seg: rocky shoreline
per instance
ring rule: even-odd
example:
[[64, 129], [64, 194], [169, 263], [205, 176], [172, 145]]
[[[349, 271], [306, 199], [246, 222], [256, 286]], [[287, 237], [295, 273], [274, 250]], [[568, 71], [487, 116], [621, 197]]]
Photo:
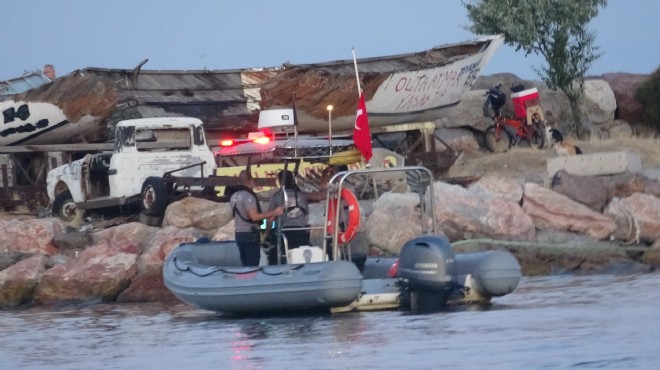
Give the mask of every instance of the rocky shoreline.
[[[657, 139], [636, 139], [643, 108], [635, 98], [636, 88], [649, 76], [620, 73], [589, 79], [585, 86], [585, 129], [594, 138], [614, 141], [579, 142], [584, 152], [632, 150], [641, 156], [644, 169], [656, 174], [650, 177], [634, 174], [605, 178], [562, 174], [561, 185], [550, 186], [545, 178], [546, 161], [556, 155], [553, 151], [516, 148], [504, 154], [484, 153], [479, 144], [479, 135], [491, 122], [482, 116], [483, 90], [502, 82], [505, 87], [521, 83], [539, 88], [548, 124], [565, 132], [566, 100], [560, 93], [550, 91], [538, 81], [523, 81], [510, 74], [482, 76], [447, 118], [435, 122], [438, 148], [448, 144], [454, 151], [462, 153], [447, 175], [454, 177], [469, 176], [481, 179], [465, 188], [440, 181], [435, 183], [435, 214], [441, 231], [453, 242], [456, 253], [504, 247], [516, 255], [526, 276], [566, 273], [644, 273], [654, 271], [660, 264], [660, 153]], [[56, 218], [17, 217], [0, 213], [0, 310], [35, 305], [93, 304], [99, 302], [150, 302], [175, 300], [162, 283], [163, 260], [179, 243], [192, 242], [204, 237], [214, 240], [232, 239], [234, 231], [229, 205], [192, 198], [187, 198], [168, 206], [162, 228], [139, 223], [137, 215], [90, 222], [81, 219], [69, 225]], [[363, 218], [354, 253], [396, 255], [402, 244], [420, 233], [419, 197], [412, 193], [390, 191], [372, 203], [361, 204]], [[322, 227], [324, 207], [317, 204], [310, 209], [310, 224]], [[505, 108], [511, 110], [510, 100]]]
[[[532, 182], [525, 183], [493, 174], [482, 178], [466, 188], [440, 181], [434, 182], [435, 204], [434, 212], [441, 230], [453, 243], [456, 253], [505, 247], [517, 257], [526, 276], [566, 273], [647, 273], [660, 266], [660, 185], [657, 180], [642, 178], [614, 181], [608, 206], [617, 201], [617, 207], [604, 207], [601, 212], [575, 200], [576, 195], [565, 189], [560, 192]], [[139, 222], [128, 222], [116, 225], [96, 224], [69, 225], [55, 218], [0, 221], [0, 310], [35, 305], [45, 306], [110, 302], [155, 302], [175, 299], [163, 285], [162, 268], [164, 259], [179, 243], [192, 242], [204, 237], [216, 240], [233, 239], [233, 221], [229, 205], [195, 198], [187, 198], [169, 205], [161, 228], [148, 226]], [[375, 255], [396, 254], [403, 243], [421, 231], [418, 194], [394, 190], [383, 194], [375, 202], [362, 204], [363, 221], [354, 252]], [[322, 204], [311, 204], [310, 223], [315, 226], [323, 226]], [[636, 228], [631, 241], [630, 225]]]

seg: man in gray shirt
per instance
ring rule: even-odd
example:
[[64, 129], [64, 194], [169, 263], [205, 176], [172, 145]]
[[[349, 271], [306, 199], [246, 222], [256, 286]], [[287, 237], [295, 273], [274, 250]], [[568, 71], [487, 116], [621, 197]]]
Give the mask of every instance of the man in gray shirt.
[[230, 206], [232, 207], [235, 224], [235, 239], [239, 249], [241, 261], [244, 266], [258, 266], [260, 258], [260, 234], [259, 225], [265, 218], [270, 222], [273, 218], [283, 214], [283, 207], [278, 207], [267, 212], [263, 213], [256, 195], [253, 191], [254, 183], [252, 176], [249, 172], [242, 170], [239, 175], [239, 184], [230, 199]]
[[[297, 248], [302, 245], [310, 245], [310, 234], [309, 230], [286, 230], [289, 228], [303, 228], [308, 227], [308, 217], [309, 211], [308, 202], [304, 193], [298, 187], [295, 181], [294, 173], [288, 170], [282, 170], [277, 175], [280, 186], [283, 186], [273, 194], [269, 203], [269, 209], [273, 209], [285, 207], [285, 211], [280, 220], [282, 229], [282, 233], [286, 236], [289, 249]], [[269, 254], [269, 264], [276, 264], [277, 261], [276, 254]], [[286, 206], [284, 203], [284, 191], [286, 188]]]

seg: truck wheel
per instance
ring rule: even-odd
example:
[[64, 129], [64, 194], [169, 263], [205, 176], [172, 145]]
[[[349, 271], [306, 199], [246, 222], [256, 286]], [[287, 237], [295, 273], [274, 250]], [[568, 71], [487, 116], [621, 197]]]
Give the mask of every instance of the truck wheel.
[[78, 212], [81, 212], [72, 198], [70, 191], [67, 190], [60, 193], [56, 196], [53, 202], [52, 207], [52, 213], [56, 216], [67, 222], [72, 222]]
[[167, 187], [162, 178], [158, 177], [149, 177], [143, 182], [141, 193], [141, 200], [140, 204], [142, 213], [148, 216], [161, 216], [164, 212], [169, 202], [168, 200]]

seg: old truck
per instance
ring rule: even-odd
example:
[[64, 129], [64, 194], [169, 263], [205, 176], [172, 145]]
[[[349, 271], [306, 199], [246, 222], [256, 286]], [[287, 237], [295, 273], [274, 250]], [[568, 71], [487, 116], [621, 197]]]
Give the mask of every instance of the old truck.
[[[168, 174], [175, 173], [187, 178], [203, 178], [215, 172], [216, 166], [214, 155], [206, 141], [202, 121], [196, 118], [184, 117], [164, 117], [160, 118], [133, 119], [121, 121], [116, 125], [114, 147], [113, 151], [87, 155], [83, 158], [50, 170], [47, 176], [47, 193], [50, 200], [53, 214], [65, 220], [72, 220], [78, 211], [141, 203], [141, 208], [153, 211], [155, 194], [163, 191], [164, 182], [159, 180]], [[167, 200], [160, 200], [155, 206], [160, 210], [167, 206]]]

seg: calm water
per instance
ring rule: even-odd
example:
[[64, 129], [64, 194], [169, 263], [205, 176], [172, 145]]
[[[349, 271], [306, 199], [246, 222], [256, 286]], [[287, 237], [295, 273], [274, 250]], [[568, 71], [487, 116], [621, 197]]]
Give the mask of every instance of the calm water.
[[416, 315], [398, 311], [288, 317], [254, 318], [229, 318], [179, 305], [172, 307], [157, 305], [104, 305], [65, 311], [32, 310], [11, 312], [0, 311], [0, 369], [278, 369], [293, 368], [316, 369], [350, 369], [371, 368], [394, 369], [502, 369], [589, 368], [660, 369], [660, 274], [623, 277], [604, 275], [583, 277], [559, 276], [523, 279], [514, 294], [494, 300], [493, 306], [483, 309], [462, 307], [432, 314]]

